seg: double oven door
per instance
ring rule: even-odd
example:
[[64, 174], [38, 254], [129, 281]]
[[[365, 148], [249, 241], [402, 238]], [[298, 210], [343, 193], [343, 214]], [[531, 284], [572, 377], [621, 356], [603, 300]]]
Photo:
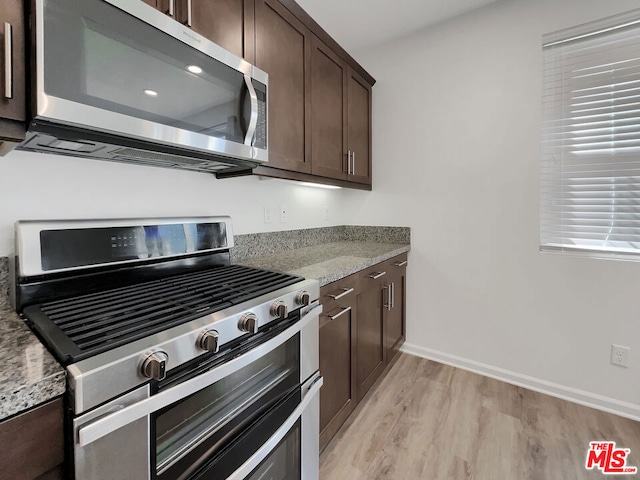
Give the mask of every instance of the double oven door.
[[297, 313], [216, 354], [168, 371], [166, 380], [145, 385], [73, 420], [74, 478], [85, 480], [162, 480], [191, 479], [312, 480], [318, 478], [319, 425], [319, 390], [323, 382], [318, 371], [318, 317], [322, 307], [316, 306]]

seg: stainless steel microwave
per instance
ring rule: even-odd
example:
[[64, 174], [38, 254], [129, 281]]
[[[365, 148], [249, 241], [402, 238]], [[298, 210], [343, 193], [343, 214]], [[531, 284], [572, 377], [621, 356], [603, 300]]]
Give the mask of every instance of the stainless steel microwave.
[[248, 170], [268, 160], [267, 121], [268, 75], [262, 71], [140, 0], [33, 0], [32, 5], [32, 115], [26, 140], [17, 148], [25, 150], [211, 172], [227, 170]]

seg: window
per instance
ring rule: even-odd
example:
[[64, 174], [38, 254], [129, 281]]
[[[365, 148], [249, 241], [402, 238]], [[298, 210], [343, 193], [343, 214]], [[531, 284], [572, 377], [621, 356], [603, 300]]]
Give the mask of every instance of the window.
[[544, 59], [541, 168], [540, 243], [542, 250], [585, 253], [598, 255], [640, 259], [640, 9], [622, 15], [544, 36], [543, 41], [543, 55]]

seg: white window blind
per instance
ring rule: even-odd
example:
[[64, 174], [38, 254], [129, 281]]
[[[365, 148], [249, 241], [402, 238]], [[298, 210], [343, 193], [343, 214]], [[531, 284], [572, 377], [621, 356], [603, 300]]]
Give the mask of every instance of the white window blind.
[[570, 251], [640, 259], [640, 9], [629, 13], [545, 36], [543, 40], [544, 73], [543, 80], [543, 109], [541, 171], [540, 245], [543, 250]]

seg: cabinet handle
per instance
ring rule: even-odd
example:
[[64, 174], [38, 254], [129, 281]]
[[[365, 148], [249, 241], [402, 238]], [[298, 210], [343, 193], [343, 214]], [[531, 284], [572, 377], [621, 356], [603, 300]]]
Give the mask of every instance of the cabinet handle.
[[402, 261], [400, 262], [396, 262], [392, 265], [399, 267], [403, 267], [406, 266], [408, 262], [406, 261]]
[[384, 272], [376, 272], [372, 274], [368, 275], [368, 277], [375, 280], [376, 279], [378, 279], [385, 275], [386, 275], [386, 271], [382, 271]]
[[349, 149], [348, 154], [348, 175], [351, 175], [351, 152]]
[[395, 282], [392, 282], [391, 285], [391, 309], [395, 308]]
[[383, 308], [386, 308], [389, 312], [391, 309], [391, 284], [386, 284], [383, 288], [386, 290], [387, 294], [387, 300], [386, 305], [384, 302], [383, 304]]
[[356, 155], [355, 150], [352, 154], [352, 163], [353, 161], [352, 170], [352, 174], [355, 175], [356, 175], [356, 171], [355, 173], [356, 167]]
[[169, 0], [168, 13], [168, 15], [173, 17], [175, 14], [175, 0]]
[[192, 27], [192, 0], [187, 0], [187, 26]]
[[327, 295], [329, 297], [335, 300], [337, 300], [353, 292], [355, 288], [342, 288], [342, 293], [336, 295], [332, 293]]
[[5, 45], [4, 43], [5, 51], [5, 90], [4, 94], [7, 99], [13, 98], [13, 76], [12, 53], [12, 25], [6, 21], [4, 24]]
[[333, 316], [329, 315], [328, 316], [331, 321], [335, 320], [343, 315], [348, 312], [351, 311], [352, 307], [343, 307], [340, 312]]

